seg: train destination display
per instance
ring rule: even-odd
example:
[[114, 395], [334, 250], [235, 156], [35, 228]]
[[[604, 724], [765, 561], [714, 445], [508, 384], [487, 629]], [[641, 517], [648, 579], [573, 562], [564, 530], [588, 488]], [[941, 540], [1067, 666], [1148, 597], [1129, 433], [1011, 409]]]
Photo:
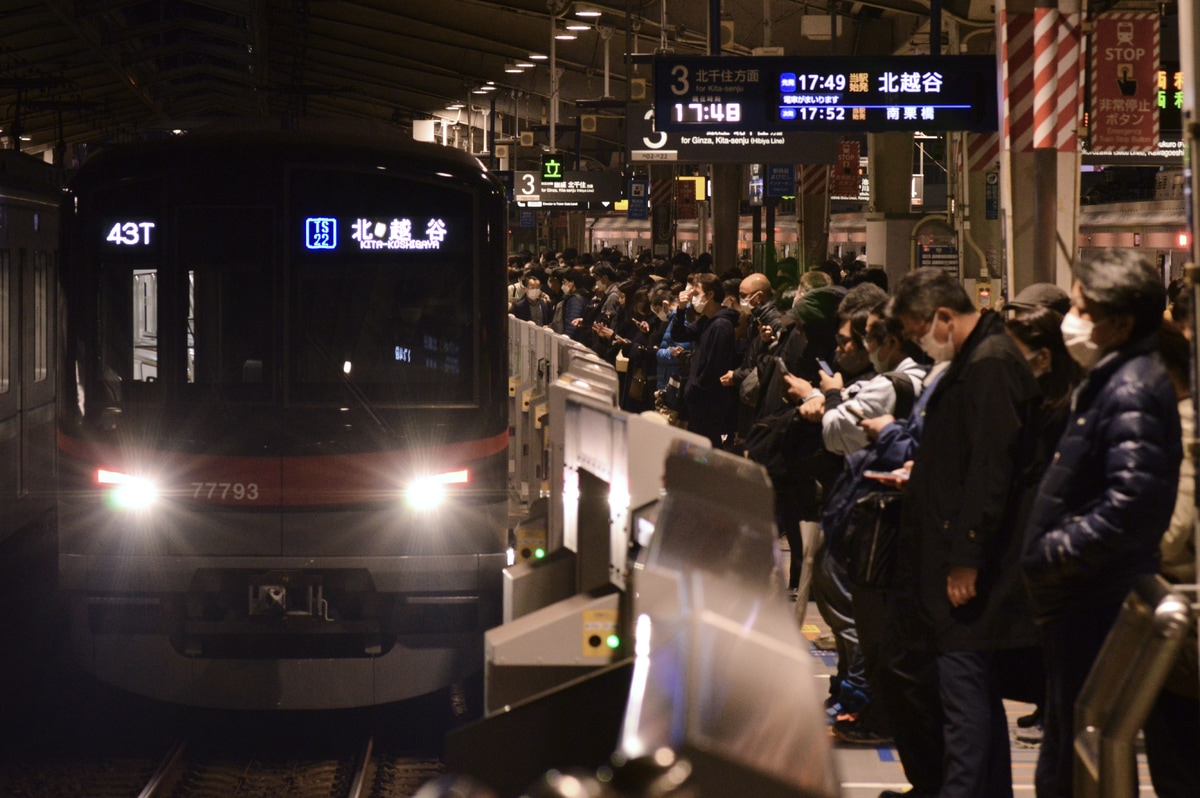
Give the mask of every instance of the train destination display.
[[[448, 233], [446, 222], [440, 218], [418, 218], [416, 222], [410, 217], [359, 218], [349, 220], [350, 239], [355, 242], [360, 250], [439, 250]], [[309, 217], [305, 219], [304, 243], [307, 250], [336, 250], [339, 242], [338, 219], [334, 217]]]
[[996, 69], [994, 56], [797, 57], [779, 56], [745, 57], [687, 57], [659, 56], [654, 60], [656, 129], [670, 132], [702, 131], [791, 130], [840, 132], [935, 131], [966, 130], [980, 132], [997, 130], [998, 115]]

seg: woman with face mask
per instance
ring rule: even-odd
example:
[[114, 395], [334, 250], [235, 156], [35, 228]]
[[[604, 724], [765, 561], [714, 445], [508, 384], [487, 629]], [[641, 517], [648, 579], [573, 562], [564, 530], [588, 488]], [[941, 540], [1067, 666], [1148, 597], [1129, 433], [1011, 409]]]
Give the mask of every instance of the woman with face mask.
[[1159, 351], [1158, 332], [1167, 298], [1160, 273], [1137, 253], [1108, 249], [1076, 267], [1071, 309], [1061, 325], [1067, 350], [1082, 365], [1091, 367], [1073, 396], [1065, 430], [1040, 484], [1030, 512], [1022, 564], [1042, 642], [1047, 675], [1043, 741], [1035, 777], [1038, 795], [1070, 795], [1073, 791], [1075, 702], [1101, 647], [1136, 579], [1159, 570], [1159, 543], [1172, 515], [1182, 453], [1176, 393]]

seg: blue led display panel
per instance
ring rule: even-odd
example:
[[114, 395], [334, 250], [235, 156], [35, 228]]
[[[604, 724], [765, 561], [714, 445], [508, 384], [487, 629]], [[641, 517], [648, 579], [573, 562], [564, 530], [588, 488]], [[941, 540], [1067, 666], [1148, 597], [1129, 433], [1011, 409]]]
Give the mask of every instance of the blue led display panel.
[[998, 99], [995, 58], [991, 56], [801, 57], [684, 57], [662, 56], [654, 58], [656, 129], [675, 132], [692, 131], [796, 130], [837, 132], [938, 131], [992, 131], [997, 129]]

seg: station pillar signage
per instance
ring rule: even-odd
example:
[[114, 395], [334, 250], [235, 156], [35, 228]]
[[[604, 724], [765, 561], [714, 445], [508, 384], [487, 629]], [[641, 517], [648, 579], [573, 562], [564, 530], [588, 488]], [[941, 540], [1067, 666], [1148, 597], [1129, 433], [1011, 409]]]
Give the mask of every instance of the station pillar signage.
[[1159, 68], [1159, 18], [1157, 13], [1106, 12], [1097, 16], [1092, 41], [1091, 110], [1089, 117], [1091, 149], [1118, 152], [1154, 152], [1159, 142], [1158, 72]]

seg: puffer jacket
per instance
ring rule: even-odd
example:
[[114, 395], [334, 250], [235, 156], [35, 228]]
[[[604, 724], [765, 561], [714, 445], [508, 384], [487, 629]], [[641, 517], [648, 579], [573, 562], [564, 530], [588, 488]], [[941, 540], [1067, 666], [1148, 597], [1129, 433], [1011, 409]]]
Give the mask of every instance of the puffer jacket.
[[1120, 604], [1131, 588], [1135, 575], [1156, 573], [1159, 568], [1159, 541], [1172, 515], [1182, 453], [1179, 418], [1174, 390], [1158, 350], [1157, 335], [1148, 335], [1102, 358], [1075, 392], [1065, 432], [1042, 479], [1030, 516], [1022, 562], [1037, 617], [1042, 621]]

